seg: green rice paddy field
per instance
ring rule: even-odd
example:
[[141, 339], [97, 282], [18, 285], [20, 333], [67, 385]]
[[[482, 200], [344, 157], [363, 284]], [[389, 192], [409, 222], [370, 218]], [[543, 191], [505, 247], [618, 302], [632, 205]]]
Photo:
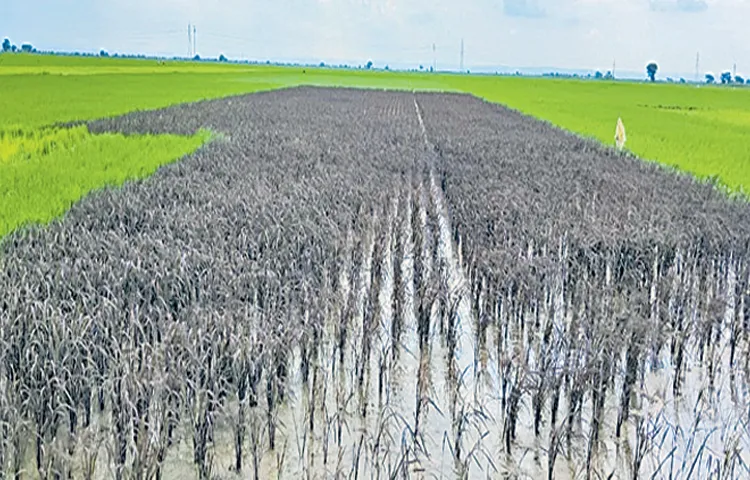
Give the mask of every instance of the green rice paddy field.
[[667, 84], [566, 80], [535, 78], [320, 69], [204, 63], [6, 54], [0, 56], [0, 238], [26, 223], [45, 223], [63, 214], [71, 204], [93, 190], [145, 177], [161, 166], [194, 151], [211, 138], [209, 132], [197, 132], [193, 137], [155, 136], [91, 135], [85, 127], [63, 128], [55, 124], [117, 115], [136, 110], [153, 109], [179, 103], [299, 85], [456, 91], [470, 93], [490, 101], [501, 103], [579, 134], [612, 144], [617, 117], [622, 117], [628, 132], [628, 149], [640, 157], [689, 172], [701, 178], [710, 178], [735, 191], [748, 191], [750, 179], [750, 89]]

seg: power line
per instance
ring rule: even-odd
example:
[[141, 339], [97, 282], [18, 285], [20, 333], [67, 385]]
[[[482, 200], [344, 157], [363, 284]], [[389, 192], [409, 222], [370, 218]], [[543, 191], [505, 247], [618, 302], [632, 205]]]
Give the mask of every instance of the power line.
[[137, 33], [129, 32], [121, 32], [121, 35], [126, 36], [130, 38], [139, 38], [146, 39], [161, 38], [178, 35], [182, 35], [184, 32], [184, 30], [168, 30], [170, 31], [152, 32], [141, 32]]

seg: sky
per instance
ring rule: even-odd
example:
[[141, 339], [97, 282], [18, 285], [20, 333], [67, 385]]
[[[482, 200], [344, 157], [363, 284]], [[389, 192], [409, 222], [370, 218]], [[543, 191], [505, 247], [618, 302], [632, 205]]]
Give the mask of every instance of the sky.
[[661, 76], [694, 76], [697, 51], [700, 55], [700, 71], [717, 73], [737, 67], [737, 73], [750, 72], [750, 0], [26, 0], [6, 2], [0, 10], [0, 35], [19, 45], [26, 41], [43, 50], [136, 53], [164, 56], [188, 54], [187, 25], [195, 24], [197, 51], [203, 58], [223, 55], [237, 59], [363, 64], [371, 59], [379, 67], [406, 68], [436, 64], [439, 69], [458, 69], [462, 38], [464, 42], [464, 65], [466, 69], [491, 70], [497, 66], [610, 70], [615, 61], [617, 71], [644, 72], [648, 61], [657, 61]]

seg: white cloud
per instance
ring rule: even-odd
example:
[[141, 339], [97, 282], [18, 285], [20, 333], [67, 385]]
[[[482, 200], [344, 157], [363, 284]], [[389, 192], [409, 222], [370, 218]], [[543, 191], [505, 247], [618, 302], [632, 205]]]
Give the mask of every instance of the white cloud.
[[537, 0], [504, 0], [504, 6], [503, 10], [506, 15], [516, 17], [539, 18], [544, 17], [546, 13]]
[[666, 12], [673, 12], [675, 11], [693, 13], [706, 11], [708, 8], [708, 3], [704, 0], [650, 0], [650, 7], [653, 11]]

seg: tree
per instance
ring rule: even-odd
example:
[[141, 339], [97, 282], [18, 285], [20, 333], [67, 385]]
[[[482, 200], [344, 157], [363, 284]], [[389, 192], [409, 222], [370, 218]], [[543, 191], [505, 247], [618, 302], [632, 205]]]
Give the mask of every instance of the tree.
[[220, 62], [226, 62], [228, 61], [226, 56], [224, 54], [220, 54], [219, 59]]
[[23, 53], [31, 53], [35, 52], [35, 51], [34, 47], [30, 44], [26, 43], [23, 43], [21, 49]]
[[726, 71], [721, 74], [720, 80], [721, 79], [721, 84], [728, 84], [732, 83], [732, 77], [731, 73], [732, 72]]
[[101, 49], [99, 55], [102, 57], [107, 57], [109, 56], [108, 52], [107, 52], [103, 49]]
[[9, 39], [7, 38], [5, 38], [2, 44], [2, 50], [3, 52], [7, 52], [11, 50], [11, 43]]
[[197, 53], [193, 58], [194, 61], [200, 61], [201, 59], [199, 55]]
[[713, 74], [709, 73], [708, 73], [705, 75], [706, 83], [711, 84], [712, 84], [715, 82], [715, 78]]
[[596, 71], [595, 74], [595, 78], [597, 79], [601, 79], [603, 78], [603, 74], [599, 71]]
[[656, 78], [656, 74], [658, 70], [658, 65], [654, 62], [652, 62], [647, 65], [646, 70], [647, 70], [647, 74], [651, 82], [654, 82]]
[[373, 63], [370, 59], [366, 64], [366, 69], [371, 69], [373, 65]]
[[739, 84], [743, 84], [745, 83], [745, 79], [741, 76], [740, 75], [736, 75], [734, 79], [735, 82]]
[[11, 50], [14, 54], [15, 53], [18, 51], [18, 48], [15, 44], [11, 46]]

